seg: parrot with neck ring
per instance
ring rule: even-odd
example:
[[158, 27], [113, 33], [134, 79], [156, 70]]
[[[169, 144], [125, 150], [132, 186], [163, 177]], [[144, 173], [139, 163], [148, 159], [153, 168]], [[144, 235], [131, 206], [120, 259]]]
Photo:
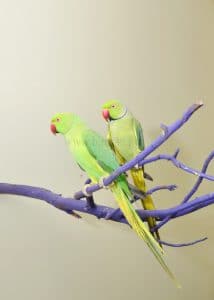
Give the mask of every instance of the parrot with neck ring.
[[[108, 123], [108, 131], [107, 138], [112, 149], [113, 149], [120, 164], [124, 164], [125, 162], [129, 161], [139, 154], [140, 152], [144, 150], [144, 140], [142, 127], [140, 123], [125, 106], [120, 102], [116, 100], [108, 100], [102, 107], [102, 114], [104, 118]], [[131, 175], [134, 183], [137, 188], [144, 193], [146, 192], [145, 177], [144, 168], [136, 166], [136, 167], [130, 170]], [[144, 209], [149, 210], [155, 209], [155, 206], [151, 196], [149, 194], [147, 197], [141, 200]], [[156, 224], [155, 218], [149, 217], [147, 221], [150, 229], [152, 229]], [[160, 236], [158, 231], [154, 231], [156, 232], [152, 233], [157, 240], [160, 240]]]

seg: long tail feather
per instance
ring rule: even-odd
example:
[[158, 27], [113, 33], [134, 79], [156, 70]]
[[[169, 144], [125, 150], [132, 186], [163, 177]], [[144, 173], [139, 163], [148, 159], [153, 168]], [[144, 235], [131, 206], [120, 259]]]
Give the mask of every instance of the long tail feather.
[[118, 205], [123, 213], [128, 222], [132, 228], [138, 235], [138, 236], [144, 240], [159, 262], [163, 268], [174, 282], [178, 288], [182, 286], [178, 283], [175, 277], [166, 264], [163, 258], [163, 251], [162, 249], [158, 243], [151, 234], [135, 210], [130, 202], [129, 198], [124, 190], [124, 188], [120, 182], [116, 182], [111, 188], [112, 191], [114, 195]]
[[[131, 175], [133, 179], [133, 181], [136, 187], [143, 192], [146, 192], [146, 188], [145, 183], [143, 170], [141, 169], [132, 169], [131, 171]], [[142, 205], [145, 210], [151, 210], [155, 209], [154, 203], [151, 196], [149, 194], [146, 198], [141, 200]], [[149, 217], [147, 220], [150, 230], [156, 225], [156, 221], [155, 218]], [[158, 240], [160, 240], [160, 235], [158, 231], [158, 230], [152, 233], [152, 235]]]

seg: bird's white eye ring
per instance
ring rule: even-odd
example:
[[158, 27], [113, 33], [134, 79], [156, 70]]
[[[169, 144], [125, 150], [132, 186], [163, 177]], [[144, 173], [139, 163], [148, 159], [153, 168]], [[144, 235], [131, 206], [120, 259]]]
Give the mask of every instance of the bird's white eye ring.
[[114, 104], [110, 107], [115, 108], [115, 105]]
[[58, 118], [55, 120], [58, 122], [61, 120]]

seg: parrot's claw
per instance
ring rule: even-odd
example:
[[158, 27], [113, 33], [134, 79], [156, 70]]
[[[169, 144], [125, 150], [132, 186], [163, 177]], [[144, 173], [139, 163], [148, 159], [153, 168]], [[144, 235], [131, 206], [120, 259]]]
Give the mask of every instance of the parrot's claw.
[[99, 181], [98, 185], [99, 183], [100, 188], [109, 189], [109, 186], [104, 184], [104, 181], [105, 177], [100, 177]]
[[161, 124], [160, 126], [162, 130], [162, 135], [165, 136], [168, 132], [168, 128], [165, 124]]
[[83, 194], [87, 197], [89, 197], [93, 194], [87, 192], [87, 188], [91, 186], [90, 184], [85, 184], [83, 188], [82, 189]]
[[138, 163], [134, 166], [134, 169], [139, 170], [141, 167]]
[[95, 204], [93, 196], [92, 195], [88, 197], [86, 197], [87, 206], [86, 204], [86, 209], [89, 210], [90, 210], [96, 207], [96, 204]]

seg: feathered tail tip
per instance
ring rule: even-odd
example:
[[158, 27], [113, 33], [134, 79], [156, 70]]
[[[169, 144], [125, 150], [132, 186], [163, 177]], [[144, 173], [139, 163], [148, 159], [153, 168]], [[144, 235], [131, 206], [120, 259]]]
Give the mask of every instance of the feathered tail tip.
[[166, 264], [166, 267], [167, 269], [164, 268], [167, 273], [172, 280], [175, 285], [177, 289], [182, 289], [182, 285], [180, 283], [174, 275], [169, 269]]
[[182, 289], [182, 285], [178, 282], [176, 278], [173, 279], [173, 280], [177, 289]]
[[134, 209], [128, 198], [124, 192], [123, 189], [120, 184], [114, 184], [111, 188], [111, 189], [115, 196], [115, 198], [122, 212], [134, 231], [139, 235], [139, 237], [143, 239], [153, 253], [156, 258], [162, 267], [169, 276], [173, 281], [175, 284], [177, 288], [181, 288], [181, 286], [165, 262], [163, 258], [163, 250], [158, 243], [151, 234]]

